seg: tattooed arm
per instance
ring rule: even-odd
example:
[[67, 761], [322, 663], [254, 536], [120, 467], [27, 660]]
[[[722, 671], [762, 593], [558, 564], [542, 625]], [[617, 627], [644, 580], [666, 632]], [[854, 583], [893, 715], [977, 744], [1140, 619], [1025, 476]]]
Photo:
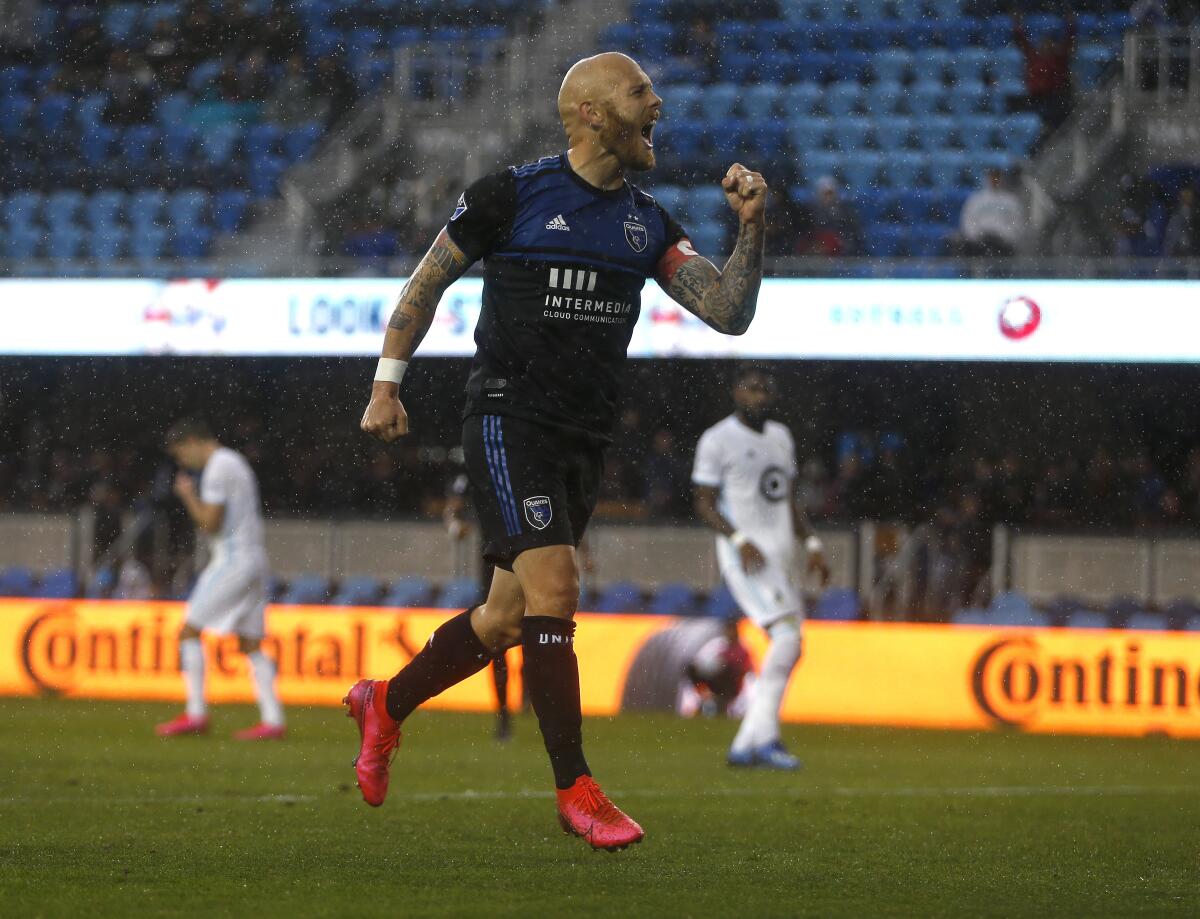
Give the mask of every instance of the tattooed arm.
[[[443, 229], [406, 284], [389, 321], [383, 344], [382, 357], [409, 362], [430, 327], [436, 308], [445, 290], [467, 270], [471, 261]], [[390, 442], [407, 433], [408, 429], [407, 415], [398, 397], [399, 384], [376, 379], [373, 383], [371, 398], [360, 424], [361, 429], [385, 442]]]
[[719, 270], [708, 260], [697, 255], [685, 241], [672, 248], [664, 259], [667, 276], [660, 281], [670, 297], [717, 331], [739, 336], [748, 329], [755, 312], [758, 293], [762, 279], [765, 230], [765, 205], [767, 187], [761, 175], [735, 163], [721, 182], [727, 200], [740, 219], [739, 231], [735, 247], [723, 270]]

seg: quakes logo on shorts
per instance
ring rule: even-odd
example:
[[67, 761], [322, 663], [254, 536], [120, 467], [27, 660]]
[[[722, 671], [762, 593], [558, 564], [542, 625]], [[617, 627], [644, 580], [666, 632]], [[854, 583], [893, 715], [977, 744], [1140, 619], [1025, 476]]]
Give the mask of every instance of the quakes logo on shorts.
[[527, 521], [537, 530], [543, 530], [550, 524], [553, 514], [550, 499], [546, 496], [536, 496], [524, 499], [524, 510]]
[[764, 498], [771, 502], [779, 502], [787, 496], [789, 479], [785, 471], [778, 466], [770, 466], [763, 470], [760, 479], [760, 491]]

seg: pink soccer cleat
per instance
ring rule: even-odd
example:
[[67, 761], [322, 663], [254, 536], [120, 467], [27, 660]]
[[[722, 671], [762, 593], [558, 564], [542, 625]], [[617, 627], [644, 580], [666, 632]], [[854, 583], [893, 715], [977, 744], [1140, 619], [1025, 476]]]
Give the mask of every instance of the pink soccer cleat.
[[264, 723], [260, 724], [235, 732], [233, 736], [235, 740], [244, 741], [271, 740], [282, 740], [286, 735], [286, 728], [281, 725], [271, 725]]
[[155, 729], [157, 735], [161, 737], [174, 737], [188, 735], [199, 735], [207, 733], [209, 726], [209, 721], [207, 717], [194, 718], [184, 713], [170, 721], [157, 725]]
[[559, 822], [565, 832], [583, 838], [595, 849], [604, 849], [610, 852], [622, 850], [631, 844], [640, 842], [644, 836], [642, 828], [612, 803], [591, 777], [586, 775], [580, 777], [570, 789], [560, 789], [556, 792]]
[[369, 805], [377, 807], [384, 802], [388, 789], [390, 764], [401, 741], [400, 725], [387, 713], [385, 705], [387, 681], [360, 680], [349, 691], [343, 701], [347, 706], [347, 716], [355, 719], [360, 731], [360, 750], [353, 763], [362, 797]]

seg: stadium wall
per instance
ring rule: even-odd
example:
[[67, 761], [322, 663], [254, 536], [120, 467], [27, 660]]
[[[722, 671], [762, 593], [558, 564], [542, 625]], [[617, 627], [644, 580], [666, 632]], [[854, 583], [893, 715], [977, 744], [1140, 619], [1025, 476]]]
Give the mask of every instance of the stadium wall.
[[[788, 721], [955, 729], [1012, 729], [1032, 732], [1200, 737], [1200, 634], [1150, 632], [814, 622], [806, 626], [805, 661], [790, 685], [782, 713]], [[182, 603], [62, 602], [11, 600], [0, 602], [0, 695], [59, 695], [76, 698], [181, 700], [176, 634], [183, 612]], [[279, 662], [279, 689], [286, 704], [337, 705], [354, 679], [387, 676], [403, 665], [447, 616], [444, 610], [331, 609], [322, 607], [274, 607], [266, 646]], [[686, 655], [677, 653], [699, 640], [699, 623], [658, 616], [602, 616], [582, 613], [577, 638], [584, 713], [610, 716], [624, 709], [672, 708]], [[249, 702], [253, 698], [244, 658], [237, 654], [234, 639], [208, 638], [206, 648], [210, 665], [209, 695], [215, 702]], [[430, 708], [485, 711], [492, 706], [490, 680], [482, 672], [431, 701]], [[757, 660], [766, 650], [761, 632], [745, 625], [742, 635]]]

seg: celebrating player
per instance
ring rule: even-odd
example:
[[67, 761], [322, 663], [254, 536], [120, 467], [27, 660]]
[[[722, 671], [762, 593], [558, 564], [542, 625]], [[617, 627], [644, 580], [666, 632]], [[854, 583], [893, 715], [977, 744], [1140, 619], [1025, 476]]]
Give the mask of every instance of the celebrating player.
[[696, 514], [717, 532], [717, 557], [722, 576], [742, 611], [768, 634], [770, 641], [750, 703], [728, 754], [729, 765], [797, 769], [801, 763], [784, 748], [780, 739], [779, 710], [790, 676], [801, 655], [802, 597], [796, 585], [797, 537], [804, 538], [809, 570], [817, 571], [825, 583], [830, 575], [818, 540], [795, 498], [796, 461], [793, 438], [785, 425], [767, 419], [775, 396], [771, 380], [762, 370], [743, 370], [733, 390], [735, 412], [706, 431], [697, 445], [693, 475]]
[[643, 830], [602, 794], [584, 757], [578, 665], [573, 645], [580, 579], [576, 551], [597, 500], [603, 447], [610, 439], [620, 388], [620, 373], [640, 307], [640, 290], [654, 276], [672, 298], [720, 332], [740, 335], [751, 323], [761, 282], [766, 185], [760, 174], [735, 163], [721, 181], [727, 201], [741, 222], [736, 245], [723, 271], [695, 253], [682, 228], [648, 195], [626, 181], [626, 175], [655, 166], [653, 134], [663, 106], [644, 71], [625, 54], [607, 53], [577, 62], [566, 74], [557, 102], [570, 147], [565, 153], [483, 177], [464, 192], [447, 224], [406, 285], [389, 325], [362, 429], [387, 442], [408, 433], [408, 415], [398, 396], [400, 382], [445, 290], [477, 259], [485, 259], [486, 279], [464, 415], [463, 446], [487, 559], [497, 567], [486, 602], [443, 623], [423, 650], [391, 681], [359, 681], [347, 695], [348, 713], [359, 725], [361, 740], [355, 771], [365, 801], [379, 806], [387, 793], [389, 759], [399, 743], [401, 722], [422, 702], [482, 669], [493, 656], [521, 643], [525, 684], [553, 769], [560, 825], [596, 848], [618, 849], [643, 839]]
[[190, 473], [180, 471], [173, 487], [198, 530], [210, 537], [211, 558], [192, 591], [180, 637], [180, 656], [187, 692], [186, 713], [157, 727], [157, 733], [163, 737], [206, 733], [209, 725], [205, 695], [205, 659], [200, 637], [203, 630], [238, 635], [239, 649], [249, 660], [261, 716], [260, 724], [237, 732], [234, 737], [244, 740], [280, 739], [285, 735], [284, 713], [275, 691], [275, 665], [260, 649], [265, 627], [266, 584], [268, 575], [258, 484], [253, 470], [242, 455], [221, 445], [202, 421], [187, 419], [177, 422], [166, 435], [166, 450], [183, 469], [201, 473], [198, 489]]

